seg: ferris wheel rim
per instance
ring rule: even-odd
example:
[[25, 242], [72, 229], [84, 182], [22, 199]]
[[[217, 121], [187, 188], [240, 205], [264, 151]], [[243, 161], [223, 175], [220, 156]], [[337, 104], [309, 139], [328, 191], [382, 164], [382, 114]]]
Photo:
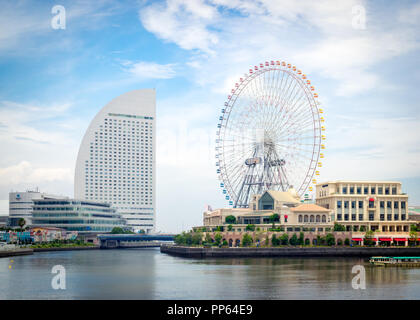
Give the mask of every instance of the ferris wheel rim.
[[[239, 179], [228, 172], [227, 166], [232, 166], [232, 164], [226, 164], [225, 150], [226, 134], [232, 111], [236, 105], [237, 100], [248, 85], [262, 75], [272, 71], [281, 72], [283, 82], [284, 75], [287, 74], [286, 78], [287, 82], [290, 76], [293, 81], [289, 84], [289, 88], [294, 81], [294, 86], [290, 94], [295, 90], [296, 85], [301, 88], [294, 95], [301, 94], [300, 99], [307, 99], [312, 113], [313, 136], [308, 137], [314, 141], [312, 144], [307, 144], [312, 146], [312, 155], [303, 180], [298, 187], [297, 192], [302, 196], [314, 177], [321, 153], [322, 139], [322, 134], [319, 107], [319, 103], [317, 94], [310, 92], [314, 90], [312, 86], [309, 86], [310, 81], [303, 81], [306, 77], [299, 78], [294, 66], [292, 71], [289, 63], [288, 68], [284, 68], [283, 61], [281, 67], [279, 61], [273, 67], [273, 60], [267, 69], [261, 64], [261, 69], [255, 66], [256, 72], [253, 72], [250, 68], [250, 73], [245, 75], [235, 86], [224, 105], [217, 134], [218, 135], [216, 151], [217, 151], [219, 180], [223, 181], [223, 187], [233, 200], [237, 196], [234, 183]], [[233, 168], [237, 172], [240, 168], [237, 163]], [[242, 126], [246, 125], [243, 122]]]

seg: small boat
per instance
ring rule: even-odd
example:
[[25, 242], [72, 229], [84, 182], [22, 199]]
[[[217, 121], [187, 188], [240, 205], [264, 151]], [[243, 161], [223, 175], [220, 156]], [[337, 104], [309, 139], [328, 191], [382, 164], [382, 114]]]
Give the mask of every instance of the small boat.
[[392, 257], [374, 256], [369, 259], [369, 263], [379, 266], [399, 266], [416, 267], [420, 267], [420, 257]]

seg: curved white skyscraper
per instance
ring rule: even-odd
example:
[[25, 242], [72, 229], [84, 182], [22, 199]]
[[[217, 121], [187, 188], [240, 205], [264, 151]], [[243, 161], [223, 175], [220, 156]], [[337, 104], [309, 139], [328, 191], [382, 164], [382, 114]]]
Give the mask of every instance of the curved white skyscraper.
[[147, 233], [155, 232], [155, 117], [156, 101], [154, 89], [142, 89], [128, 92], [114, 99], [101, 109], [90, 124], [84, 136], [78, 155], [75, 173], [75, 198], [81, 199], [101, 201], [113, 204], [126, 221], [128, 226], [132, 227], [135, 231], [143, 230]]

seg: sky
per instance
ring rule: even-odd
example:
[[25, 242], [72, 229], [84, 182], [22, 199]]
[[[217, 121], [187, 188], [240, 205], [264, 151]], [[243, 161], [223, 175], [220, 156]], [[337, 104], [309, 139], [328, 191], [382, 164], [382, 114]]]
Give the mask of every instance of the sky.
[[[176, 232], [201, 224], [205, 204], [215, 208], [228, 206], [217, 180], [214, 151], [218, 117], [228, 94], [235, 83], [250, 67], [266, 61], [279, 60], [291, 63], [303, 71], [315, 86], [325, 111], [326, 141], [325, 159], [318, 181], [339, 180], [397, 180], [403, 182], [403, 191], [409, 193], [409, 205], [420, 205], [420, 107], [420, 1], [372, 1], [252, 0], [94, 1], [35, 1], [3, 0], [0, 5], [0, 213], [6, 215], [8, 194], [12, 189], [20, 191], [37, 187], [44, 192], [72, 196], [75, 164], [78, 149], [86, 129], [97, 112], [113, 98], [133, 89], [155, 88], [157, 93], [157, 198], [157, 231]], [[65, 9], [65, 19], [57, 19]]]

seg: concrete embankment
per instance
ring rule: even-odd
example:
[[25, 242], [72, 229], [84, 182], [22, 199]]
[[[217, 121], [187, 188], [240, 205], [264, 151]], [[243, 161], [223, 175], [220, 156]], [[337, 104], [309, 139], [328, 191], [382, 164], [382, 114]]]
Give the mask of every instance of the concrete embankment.
[[162, 253], [189, 258], [223, 258], [250, 257], [360, 257], [383, 256], [420, 256], [420, 247], [404, 247], [398, 248], [376, 247], [273, 247], [247, 248], [243, 247], [235, 248], [216, 248], [188, 247], [172, 245], [162, 245], [161, 248]]
[[32, 249], [24, 248], [22, 249], [4, 250], [0, 250], [0, 258], [7, 257], [17, 256], [26, 255], [32, 255], [34, 251]]
[[101, 248], [98, 246], [81, 246], [79, 247], [60, 247], [42, 248], [34, 248], [30, 250], [33, 250], [35, 252], [43, 252], [60, 251], [64, 251], [83, 250], [96, 250]]

